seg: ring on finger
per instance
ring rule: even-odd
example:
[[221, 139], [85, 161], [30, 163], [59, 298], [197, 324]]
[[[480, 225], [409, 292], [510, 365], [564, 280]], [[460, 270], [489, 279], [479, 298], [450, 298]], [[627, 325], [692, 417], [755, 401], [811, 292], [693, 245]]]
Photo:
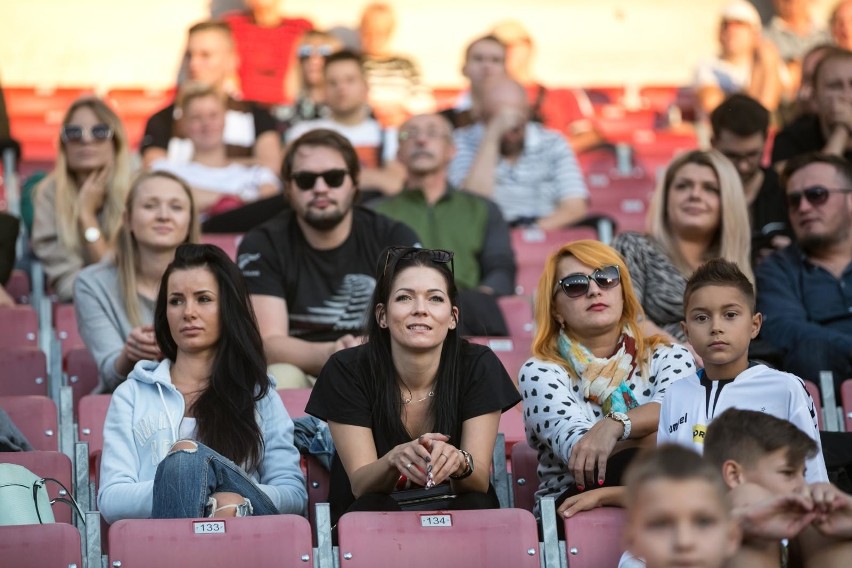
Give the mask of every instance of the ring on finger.
[[410, 462], [405, 466], [407, 470], [410, 470], [413, 465], [413, 462]]

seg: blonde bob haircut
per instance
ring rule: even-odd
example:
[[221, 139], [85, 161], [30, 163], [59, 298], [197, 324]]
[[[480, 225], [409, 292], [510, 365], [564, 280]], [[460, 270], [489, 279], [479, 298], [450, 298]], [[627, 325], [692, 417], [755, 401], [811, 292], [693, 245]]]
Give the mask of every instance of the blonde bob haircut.
[[686, 278], [693, 272], [682, 255], [677, 244], [679, 238], [672, 229], [667, 210], [668, 196], [675, 177], [682, 167], [688, 164], [694, 164], [711, 168], [716, 176], [720, 193], [720, 216], [719, 225], [708, 249], [703, 255], [702, 262], [715, 258], [720, 257], [737, 264], [750, 281], [754, 282], [750, 256], [751, 242], [750, 221], [748, 215], [748, 207], [740, 178], [732, 163], [719, 152], [715, 150], [696, 150], [679, 155], [668, 165], [661, 184], [657, 187], [650, 204], [648, 222], [650, 235], [662, 248], [672, 262]]
[[[649, 362], [653, 351], [658, 346], [667, 344], [661, 336], [644, 337], [638, 324], [640, 317], [644, 317], [642, 307], [635, 295], [631, 278], [624, 260], [614, 249], [598, 241], [592, 240], [579, 240], [565, 245], [549, 256], [545, 264], [543, 273], [538, 283], [535, 310], [536, 331], [532, 347], [533, 354], [536, 358], [561, 365], [568, 373], [573, 374], [558, 350], [557, 340], [561, 326], [555, 317], [555, 301], [558, 281], [566, 275], [557, 273], [557, 265], [563, 258], [572, 256], [582, 263], [595, 268], [616, 264], [620, 273], [620, 288], [623, 300], [623, 310], [619, 324], [622, 328], [627, 327], [634, 336], [640, 365], [643, 370]], [[565, 333], [572, 339], [578, 339], [566, 323]]]
[[[72, 102], [62, 121], [62, 126], [68, 125], [77, 110], [84, 107], [89, 109], [95, 114], [99, 121], [109, 126], [114, 133], [111, 142], [113, 149], [113, 159], [110, 178], [106, 182], [106, 195], [101, 215], [101, 231], [106, 242], [111, 244], [122, 220], [125, 198], [130, 185], [131, 173], [131, 162], [127, 137], [120, 119], [106, 103], [95, 96], [86, 95]], [[83, 250], [82, 236], [78, 228], [78, 220], [80, 216], [79, 191], [75, 172], [71, 171], [67, 159], [65, 143], [60, 137], [57, 157], [54, 170], [46, 181], [52, 178], [55, 184], [56, 195], [55, 202], [57, 233], [61, 243], [70, 250], [79, 252]], [[44, 183], [38, 187], [45, 187]]]
[[125, 212], [123, 216], [123, 222], [118, 231], [116, 237], [114, 260], [118, 272], [120, 291], [127, 316], [130, 323], [134, 328], [148, 322], [141, 321], [141, 310], [138, 298], [137, 283], [137, 275], [141, 269], [140, 263], [139, 244], [132, 232], [130, 226], [131, 219], [133, 212], [135, 198], [139, 188], [143, 183], [159, 178], [173, 181], [181, 186], [188, 198], [190, 207], [190, 219], [186, 237], [181, 244], [186, 243], [198, 243], [200, 239], [200, 225], [192, 193], [188, 184], [180, 178], [168, 172], [160, 171], [142, 173], [135, 178], [127, 195]]

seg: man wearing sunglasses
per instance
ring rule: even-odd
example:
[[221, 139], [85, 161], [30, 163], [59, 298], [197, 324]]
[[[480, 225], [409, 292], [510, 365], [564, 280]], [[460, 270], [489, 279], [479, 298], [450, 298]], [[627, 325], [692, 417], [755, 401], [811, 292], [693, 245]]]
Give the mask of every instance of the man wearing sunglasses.
[[769, 256], [757, 269], [758, 310], [765, 316], [762, 336], [784, 352], [784, 365], [786, 370], [808, 380], [817, 381], [821, 370], [833, 371], [836, 386], [852, 375], [852, 164], [840, 157], [824, 154], [806, 154], [790, 160], [785, 168], [786, 194], [790, 219], [798, 243]]
[[281, 174], [290, 208], [246, 234], [239, 247], [238, 264], [245, 276], [262, 337], [268, 362], [280, 388], [308, 387], [330, 356], [336, 351], [359, 344], [375, 283], [374, 272], [381, 252], [390, 245], [413, 246], [419, 241], [411, 228], [372, 211], [353, 205], [357, 195], [360, 168], [356, 151], [344, 136], [329, 130], [312, 130], [292, 142], [284, 158]]

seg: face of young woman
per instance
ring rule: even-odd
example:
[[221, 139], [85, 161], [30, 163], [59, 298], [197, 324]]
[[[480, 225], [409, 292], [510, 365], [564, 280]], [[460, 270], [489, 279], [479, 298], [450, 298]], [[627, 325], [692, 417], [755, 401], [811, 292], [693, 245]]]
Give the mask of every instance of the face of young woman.
[[167, 285], [167, 318], [171, 334], [177, 346], [178, 353], [197, 354], [215, 350], [220, 338], [220, 307], [219, 286], [212, 272], [208, 268], [200, 267], [181, 270], [176, 270], [170, 275]]
[[86, 106], [82, 106], [75, 110], [69, 118], [67, 125], [80, 126], [84, 132], [81, 140], [62, 142], [65, 150], [68, 168], [75, 173], [84, 174], [104, 167], [112, 163], [114, 156], [113, 140], [97, 140], [92, 137], [91, 130], [93, 126], [106, 124], [95, 113], [92, 109]]
[[393, 282], [387, 305], [379, 307], [377, 315], [380, 326], [388, 328], [390, 333], [392, 350], [428, 351], [434, 349], [440, 349], [449, 331], [457, 327], [458, 309], [452, 306], [444, 277], [437, 269], [415, 265], [398, 272]]
[[129, 218], [130, 229], [140, 247], [155, 250], [175, 249], [179, 245], [187, 240], [191, 217], [191, 208], [190, 199], [180, 184], [171, 179], [160, 177], [153, 177], [141, 183], [136, 189]]
[[[624, 305], [621, 285], [606, 289], [600, 288], [594, 279], [590, 279], [588, 291], [584, 295], [577, 297], [568, 297], [560, 287], [555, 292], [554, 305], [555, 317], [560, 324], [564, 324], [581, 340], [586, 337], [591, 337], [614, 331], [619, 325], [622, 315]], [[566, 256], [557, 262], [557, 278], [560, 280], [571, 274], [591, 275], [598, 267], [588, 266], [572, 256]]]
[[666, 207], [668, 221], [675, 235], [693, 234], [710, 235], [719, 229], [721, 217], [721, 203], [719, 182], [713, 169], [707, 166], [691, 163], [682, 166], [674, 176], [668, 191]]

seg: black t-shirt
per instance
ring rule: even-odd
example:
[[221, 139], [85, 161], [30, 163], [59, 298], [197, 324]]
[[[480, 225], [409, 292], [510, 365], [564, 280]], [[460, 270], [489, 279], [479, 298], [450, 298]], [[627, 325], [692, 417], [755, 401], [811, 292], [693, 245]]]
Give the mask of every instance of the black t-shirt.
[[348, 333], [360, 334], [364, 328], [364, 320], [376, 282], [374, 276], [380, 253], [388, 246], [412, 246], [418, 242], [417, 236], [408, 226], [356, 205], [353, 209], [352, 233], [341, 246], [330, 250], [315, 250], [308, 244], [292, 210], [287, 210], [246, 234], [239, 247], [238, 262], [251, 294], [275, 296], [286, 300], [289, 319], [289, 335], [309, 341], [332, 341]]
[[[369, 365], [367, 347], [363, 345], [334, 353], [323, 368], [315, 384], [305, 411], [322, 420], [371, 428], [378, 457], [383, 456], [397, 445], [411, 441], [411, 439], [395, 439], [381, 428], [375, 403], [377, 399], [375, 391], [379, 386]], [[465, 342], [461, 351], [460, 364], [459, 423], [447, 433], [451, 440], [461, 440], [462, 423], [466, 420], [496, 411], [504, 412], [517, 404], [521, 399], [519, 392], [496, 355], [487, 347]], [[329, 499], [333, 519], [344, 513], [354, 500], [348, 477], [339, 458], [335, 455], [331, 470]]]
[[[774, 140], [772, 152], [771, 161], [774, 164], [788, 160], [795, 156], [809, 152], [822, 150], [827, 142], [823, 134], [818, 117], [814, 115], [803, 115], [778, 132]], [[847, 150], [843, 155], [846, 160], [852, 161], [852, 151]]]
[[[271, 114], [257, 103], [250, 101], [242, 101], [228, 97], [228, 111], [226, 115], [225, 140], [229, 157], [245, 157], [253, 155], [253, 147], [257, 137], [268, 131], [276, 131], [276, 124]], [[145, 132], [140, 145], [140, 152], [144, 152], [147, 148], [154, 147], [168, 150], [170, 139], [175, 138], [187, 138], [180, 130], [179, 123], [175, 118], [175, 107], [174, 103], [151, 116], [146, 124]]]
[[761, 248], [770, 248], [770, 239], [776, 235], [782, 235], [794, 238], [789, 222], [785, 193], [781, 186], [778, 174], [771, 168], [762, 168], [764, 175], [764, 181], [754, 201], [749, 208], [752, 224], [752, 253], [754, 257]]

